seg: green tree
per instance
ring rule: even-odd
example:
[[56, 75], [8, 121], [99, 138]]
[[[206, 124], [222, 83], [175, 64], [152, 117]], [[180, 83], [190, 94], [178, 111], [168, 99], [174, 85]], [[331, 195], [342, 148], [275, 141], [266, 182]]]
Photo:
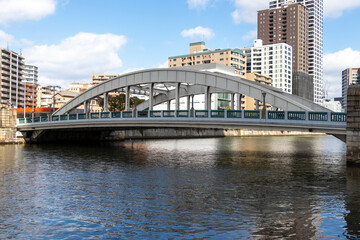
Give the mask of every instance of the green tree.
[[[118, 94], [120, 95], [112, 96], [108, 96], [108, 110], [111, 111], [124, 111], [125, 109], [125, 99], [126, 95], [124, 94]], [[130, 97], [130, 108], [134, 108], [135, 103], [135, 99], [132, 97]], [[104, 99], [103, 98], [99, 101], [99, 105], [104, 111]], [[140, 104], [141, 103], [145, 101], [142, 99], [136, 98], [136, 105]]]

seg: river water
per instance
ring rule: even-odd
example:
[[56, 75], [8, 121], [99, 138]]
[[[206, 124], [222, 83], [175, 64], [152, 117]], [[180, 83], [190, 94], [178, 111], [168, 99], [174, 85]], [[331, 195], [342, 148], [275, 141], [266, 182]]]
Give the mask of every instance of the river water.
[[360, 168], [345, 167], [345, 144], [332, 136], [315, 137], [257, 137], [130, 141], [103, 144], [41, 145], [0, 145], [0, 239], [164, 239], [316, 239], [360, 239]]

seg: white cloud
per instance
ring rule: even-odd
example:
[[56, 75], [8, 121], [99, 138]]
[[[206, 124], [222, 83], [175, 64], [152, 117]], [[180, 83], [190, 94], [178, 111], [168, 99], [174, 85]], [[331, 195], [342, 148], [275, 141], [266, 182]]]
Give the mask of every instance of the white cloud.
[[56, 0], [0, 0], [0, 25], [6, 25], [12, 22], [15, 22], [31, 20], [39, 20], [55, 12], [56, 4]]
[[13, 41], [14, 41], [14, 37], [12, 35], [8, 34], [1, 30], [0, 31], [0, 47], [2, 48], [6, 48], [8, 45], [9, 44]]
[[166, 59], [166, 61], [162, 63], [157, 65], [157, 68], [168, 68], [168, 62]]
[[348, 0], [344, 1], [336, 0], [324, 0], [324, 13], [325, 17], [329, 17], [336, 18], [342, 16], [344, 10], [351, 10], [356, 8], [360, 6], [360, 0]]
[[269, 0], [250, 0], [252, 1], [246, 0], [233, 0], [236, 10], [231, 13], [232, 19], [235, 24], [239, 24], [243, 22], [248, 23], [256, 24], [257, 20], [257, 11], [262, 10], [268, 8], [269, 4]]
[[[232, 0], [235, 6], [235, 10], [231, 14], [234, 24], [246, 23], [257, 24], [257, 11], [269, 8], [269, 0]], [[360, 0], [348, 0], [344, 1], [334, 0], [324, 0], [324, 16], [329, 17], [336, 18], [342, 16], [343, 11], [350, 10], [360, 7]]]
[[326, 54], [324, 56], [324, 88], [328, 93], [329, 97], [340, 97], [342, 94], [342, 71], [348, 68], [358, 68], [360, 65], [360, 51], [357, 51], [350, 48], [346, 48], [337, 52]]
[[15, 48], [19, 49], [24, 47], [25, 46], [30, 46], [34, 44], [32, 41], [26, 39], [22, 39], [18, 40], [14, 38], [15, 37], [1, 30], [0, 31], [0, 48], [5, 48], [9, 47], [10, 50], [12, 50]]
[[215, 35], [212, 29], [208, 28], [203, 28], [205, 27], [198, 26], [198, 27], [191, 29], [186, 29], [181, 32], [182, 37], [189, 37], [193, 39], [200, 37], [203, 39], [203, 38], [208, 39], [213, 38]]
[[190, 9], [193, 9], [202, 10], [206, 9], [207, 6], [210, 1], [208, 0], [187, 0], [188, 5]]
[[64, 39], [59, 45], [41, 45], [29, 47], [24, 49], [23, 54], [27, 63], [35, 65], [39, 67], [39, 82], [43, 84], [55, 84], [65, 86], [70, 83], [75, 82], [89, 82], [92, 73], [109, 73], [113, 71], [117, 71], [122, 66], [122, 62], [118, 54], [118, 52], [127, 41], [125, 36], [110, 34], [79, 33], [74, 36]]
[[257, 38], [257, 29], [253, 29], [255, 30], [252, 30], [245, 34], [242, 38], [243, 41], [247, 41], [256, 40]]
[[133, 68], [127, 69], [121, 72], [120, 74], [125, 74], [138, 71], [144, 70], [146, 68], [141, 68], [143, 67], [139, 68]]

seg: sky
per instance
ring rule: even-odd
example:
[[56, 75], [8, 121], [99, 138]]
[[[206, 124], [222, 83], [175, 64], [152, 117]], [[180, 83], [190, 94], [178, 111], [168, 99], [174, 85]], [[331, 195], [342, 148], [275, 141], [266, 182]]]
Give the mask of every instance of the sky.
[[[65, 88], [71, 83], [90, 83], [92, 74], [113, 73], [120, 74], [143, 69], [166, 67], [168, 57], [189, 53], [189, 42], [205, 41], [207, 49], [251, 47], [257, 35], [256, 31], [257, 11], [268, 8], [268, 0], [118, 0], [0, 0], [0, 46], [22, 54], [25, 58], [25, 63], [39, 66], [39, 83], [45, 85], [59, 85]], [[341, 97], [341, 71], [350, 67], [360, 67], [360, 33], [359, 29], [360, 19], [360, 0], [324, 0], [324, 87], [328, 98]]]

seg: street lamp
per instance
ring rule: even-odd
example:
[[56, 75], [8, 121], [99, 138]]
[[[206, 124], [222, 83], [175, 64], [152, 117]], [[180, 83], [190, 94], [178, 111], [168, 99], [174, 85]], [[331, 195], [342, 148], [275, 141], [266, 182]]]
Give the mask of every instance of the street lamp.
[[55, 98], [55, 93], [56, 89], [61, 89], [61, 87], [57, 85], [49, 85], [51, 86], [47, 86], [51, 88], [53, 95], [53, 105], [51, 110], [51, 104], [50, 107], [50, 112], [54, 112], [55, 108], [56, 99]]

